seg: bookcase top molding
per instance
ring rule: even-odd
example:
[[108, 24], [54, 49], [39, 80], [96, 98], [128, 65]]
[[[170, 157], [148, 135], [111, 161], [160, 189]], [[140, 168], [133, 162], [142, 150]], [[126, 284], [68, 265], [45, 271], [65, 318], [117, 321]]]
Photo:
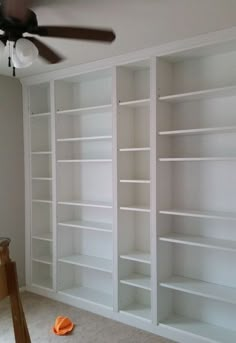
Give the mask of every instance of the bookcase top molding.
[[113, 67], [138, 61], [159, 57], [165, 57], [171, 60], [177, 60], [180, 58], [195, 56], [207, 55], [208, 54], [227, 51], [236, 50], [236, 26], [231, 28], [208, 33], [185, 39], [141, 50], [121, 55], [79, 65], [54, 71], [21, 78], [20, 80], [23, 86], [63, 79], [90, 72], [108, 69]]

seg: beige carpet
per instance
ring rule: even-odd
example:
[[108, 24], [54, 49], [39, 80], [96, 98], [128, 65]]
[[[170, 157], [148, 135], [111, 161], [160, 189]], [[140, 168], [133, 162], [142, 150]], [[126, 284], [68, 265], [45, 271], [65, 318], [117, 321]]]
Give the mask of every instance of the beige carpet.
[[[172, 343], [170, 341], [145, 332], [102, 317], [82, 310], [29, 293], [25, 291], [22, 295], [23, 304], [26, 315], [32, 343], [62, 343], [66, 342], [71, 343], [157, 343]], [[9, 305], [8, 301], [4, 301], [0, 303], [0, 343], [14, 343], [14, 337], [11, 320]], [[71, 336], [61, 337], [56, 336], [52, 333], [51, 328], [57, 315], [67, 315], [73, 320], [76, 326]]]

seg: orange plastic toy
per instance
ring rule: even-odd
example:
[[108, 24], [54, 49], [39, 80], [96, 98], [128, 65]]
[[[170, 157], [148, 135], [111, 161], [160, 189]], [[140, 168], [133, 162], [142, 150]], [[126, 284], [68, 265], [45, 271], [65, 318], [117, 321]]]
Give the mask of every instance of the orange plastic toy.
[[65, 335], [69, 333], [73, 330], [74, 326], [74, 324], [68, 317], [58, 316], [56, 319], [55, 323], [53, 328], [52, 328], [54, 333], [57, 335], [61, 336]]

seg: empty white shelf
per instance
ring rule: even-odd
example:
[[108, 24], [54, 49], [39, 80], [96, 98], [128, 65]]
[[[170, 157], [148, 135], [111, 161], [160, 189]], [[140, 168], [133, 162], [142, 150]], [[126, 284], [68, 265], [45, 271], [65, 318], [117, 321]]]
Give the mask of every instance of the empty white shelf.
[[220, 250], [236, 252], [236, 241], [231, 240], [231, 241], [227, 240], [212, 238], [200, 236], [187, 235], [181, 234], [170, 234], [168, 235], [159, 237], [160, 241], [170, 242], [173, 243], [186, 245], [200, 247], [205, 248], [216, 249]]
[[52, 280], [50, 279], [44, 279], [40, 280], [36, 280], [34, 281], [33, 279], [32, 285], [38, 287], [45, 289], [47, 289], [51, 290], [52, 288]]
[[146, 206], [136, 205], [129, 205], [125, 206], [121, 206], [120, 209], [121, 210], [129, 211], [140, 212], [150, 212], [150, 208]]
[[134, 148], [130, 147], [132, 148], [120, 148], [119, 151], [122, 152], [133, 152], [146, 151], [150, 151], [150, 147], [132, 147]]
[[34, 239], [46, 241], [52, 241], [52, 234], [51, 232], [47, 232], [45, 233], [35, 234], [31, 237]]
[[33, 155], [48, 155], [52, 154], [52, 151], [34, 151], [30, 153]]
[[180, 216], [193, 217], [203, 218], [210, 219], [232, 220], [236, 220], [236, 214], [231, 212], [227, 212], [207, 211], [197, 211], [185, 210], [171, 209], [169, 210], [163, 210], [159, 211], [160, 214], [164, 214]]
[[33, 118], [46, 117], [51, 115], [51, 112], [44, 112], [46, 113], [40, 113], [32, 114], [31, 113], [30, 118]]
[[64, 110], [59, 110], [55, 113], [60, 114], [77, 114], [88, 113], [98, 113], [104, 111], [110, 110], [112, 109], [112, 105], [110, 104], [106, 104], [108, 105], [102, 105], [94, 106], [79, 108]]
[[176, 157], [170, 158], [160, 158], [157, 160], [164, 162], [186, 162], [208, 161], [236, 161], [236, 157], [222, 157], [218, 156], [220, 157], [188, 157], [174, 158]]
[[160, 101], [171, 102], [176, 102], [187, 101], [198, 100], [206, 98], [212, 98], [232, 96], [236, 95], [236, 86], [229, 86], [225, 87], [215, 88], [203, 90], [198, 91], [188, 92], [180, 94], [176, 94], [164, 96], [160, 96], [159, 99]]
[[133, 183], [137, 184], [135, 183], [140, 184], [150, 184], [150, 180], [146, 179], [122, 179], [121, 178], [120, 183]]
[[112, 308], [113, 304], [113, 302], [112, 295], [107, 293], [101, 292], [90, 288], [84, 287], [74, 287], [76, 288], [72, 288], [61, 291], [59, 293], [69, 296], [87, 301], [91, 303], [99, 304], [106, 307]]
[[112, 138], [112, 136], [106, 135], [107, 136], [103, 135], [105, 136], [97, 136], [81, 137], [67, 138], [63, 138], [57, 139], [57, 142], [72, 142], [83, 141], [81, 142], [86, 141], [92, 141], [107, 140], [111, 140]]
[[52, 256], [42, 256], [38, 257], [33, 257], [32, 260], [36, 262], [47, 264], [51, 265], [52, 263]]
[[53, 179], [49, 177], [32, 177], [32, 180], [37, 181], [50, 181]]
[[110, 203], [104, 202], [100, 202], [82, 201], [59, 201], [58, 204], [61, 205], [77, 206], [86, 207], [103, 208], [112, 209], [112, 204]]
[[59, 261], [62, 262], [70, 264], [88, 268], [111, 273], [112, 271], [112, 261], [107, 259], [93, 256], [81, 255], [73, 255], [71, 256], [59, 258]]
[[37, 199], [33, 199], [32, 202], [37, 203], [47, 203], [51, 204], [52, 202], [52, 200]]
[[132, 252], [125, 254], [120, 255], [120, 258], [123, 259], [133, 261], [149, 264], [151, 264], [151, 258], [150, 253], [147, 253], [139, 251], [132, 251]]
[[133, 108], [142, 107], [148, 106], [150, 102], [150, 99], [148, 98], [145, 99], [133, 100], [130, 101], [120, 102], [119, 103], [120, 106], [124, 106]]
[[112, 159], [66, 159], [62, 160], [57, 160], [58, 163], [111, 163], [112, 161]]
[[128, 306], [121, 310], [120, 309], [120, 313], [126, 314], [140, 319], [140, 318], [147, 321], [151, 321], [152, 318], [151, 311], [150, 307], [142, 304], [136, 304], [136, 303]]
[[125, 278], [121, 279], [120, 282], [120, 283], [125, 284], [143, 289], [151, 291], [151, 281], [150, 276], [148, 276], [141, 274], [134, 273]]
[[112, 232], [112, 225], [113, 224], [109, 223], [93, 222], [76, 220], [72, 220], [72, 221], [63, 222], [59, 222], [58, 224], [59, 226], [75, 228], [90, 230], [108, 232]]
[[159, 323], [160, 327], [165, 327], [176, 330], [176, 331], [188, 333], [195, 336], [199, 336], [207, 339], [212, 343], [236, 343], [236, 331], [229, 330], [222, 327], [216, 326], [206, 323], [176, 315], [174, 315], [166, 320]]
[[161, 282], [159, 286], [174, 290], [181, 291], [186, 293], [195, 295], [207, 298], [225, 302], [232, 304], [236, 304], [236, 288], [229, 287], [206, 282], [202, 281], [179, 276], [174, 276], [164, 282]]
[[171, 136], [186, 135], [191, 135], [206, 134], [210, 134], [225, 133], [236, 132], [236, 126], [227, 126], [225, 127], [219, 127], [207, 128], [189, 129], [178, 130], [164, 131], [159, 131], [158, 134], [161, 135]]

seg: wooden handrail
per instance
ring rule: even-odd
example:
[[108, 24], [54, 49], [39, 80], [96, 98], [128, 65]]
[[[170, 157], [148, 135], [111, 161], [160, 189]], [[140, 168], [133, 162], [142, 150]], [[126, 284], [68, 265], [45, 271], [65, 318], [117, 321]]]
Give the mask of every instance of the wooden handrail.
[[1, 300], [9, 295], [11, 306], [12, 316], [16, 343], [29, 343], [31, 342], [26, 322], [19, 291], [18, 279], [17, 276], [16, 263], [11, 261], [9, 253], [9, 247], [11, 240], [8, 238], [0, 238], [0, 300]]

